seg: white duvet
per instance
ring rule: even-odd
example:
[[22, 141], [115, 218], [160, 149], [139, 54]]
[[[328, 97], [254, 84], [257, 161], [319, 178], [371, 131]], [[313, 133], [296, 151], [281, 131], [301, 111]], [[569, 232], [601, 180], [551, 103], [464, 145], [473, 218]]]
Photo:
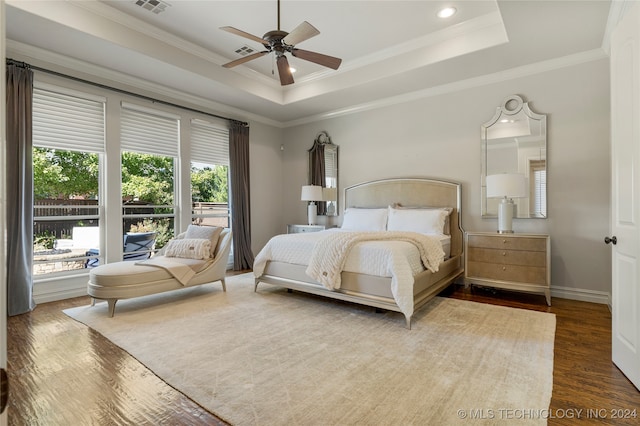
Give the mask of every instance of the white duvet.
[[[392, 278], [392, 293], [397, 304], [405, 315], [411, 316], [413, 312], [413, 277], [426, 269], [421, 259], [421, 251], [414, 244], [404, 241], [369, 241], [357, 242], [349, 252], [344, 262], [343, 271], [359, 273]], [[331, 229], [321, 232], [289, 234], [279, 235], [272, 238], [256, 257], [253, 268], [253, 272], [256, 278], [261, 276], [268, 261], [278, 261], [308, 266], [315, 246], [320, 241], [335, 232], [350, 232], [337, 229]], [[437, 241], [441, 248], [443, 243], [447, 244], [451, 237], [444, 235], [428, 236], [432, 241]], [[441, 249], [440, 259], [444, 258], [444, 253]]]

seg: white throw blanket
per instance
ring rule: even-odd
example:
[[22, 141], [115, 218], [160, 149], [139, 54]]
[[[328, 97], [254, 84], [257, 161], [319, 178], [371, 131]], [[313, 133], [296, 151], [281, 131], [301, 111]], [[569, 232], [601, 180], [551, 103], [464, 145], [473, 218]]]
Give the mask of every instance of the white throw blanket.
[[155, 256], [151, 258], [134, 263], [141, 265], [152, 266], [161, 268], [167, 271], [184, 286], [195, 276], [196, 272], [189, 266], [173, 260], [164, 256]]
[[432, 272], [437, 272], [440, 264], [444, 259], [444, 252], [438, 239], [427, 235], [410, 232], [398, 232], [387, 231], [383, 232], [343, 232], [331, 234], [319, 242], [314, 248], [310, 262], [306, 270], [306, 274], [313, 278], [330, 290], [339, 289], [341, 285], [341, 275], [347, 256], [355, 244], [365, 241], [379, 241], [383, 240], [406, 241], [416, 246], [420, 253], [421, 259], [425, 267]]

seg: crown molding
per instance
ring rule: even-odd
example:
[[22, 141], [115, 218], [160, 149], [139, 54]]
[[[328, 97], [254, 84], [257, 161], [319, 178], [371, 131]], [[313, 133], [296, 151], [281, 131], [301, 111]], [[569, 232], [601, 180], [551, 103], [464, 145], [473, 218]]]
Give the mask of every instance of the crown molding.
[[129, 91], [131, 87], [172, 99], [185, 102], [216, 114], [231, 116], [240, 121], [254, 121], [276, 127], [282, 127], [282, 123], [268, 118], [220, 103], [215, 102], [201, 97], [195, 96], [135, 77], [52, 52], [32, 46], [6, 39], [6, 56], [48, 69], [79, 78], [84, 78], [88, 75], [107, 82], [114, 82], [116, 86], [123, 85], [127, 87], [118, 87]]
[[608, 58], [608, 56], [603, 49], [599, 48], [588, 51], [510, 69], [494, 73], [446, 84], [408, 93], [331, 111], [283, 123], [284, 128], [292, 127], [328, 119], [381, 108], [413, 101], [488, 85], [559, 69]]
[[610, 41], [612, 32], [623, 18], [627, 12], [633, 5], [637, 3], [637, 0], [612, 0], [611, 3], [602, 43], [602, 49], [607, 53], [605, 54], [610, 55]]
[[[118, 24], [156, 40], [160, 43], [169, 45], [189, 54], [219, 66], [229, 61], [229, 59], [168, 32], [147, 23], [137, 18], [112, 7], [106, 5], [99, 2], [80, 1], [72, 3], [73, 6], [81, 8], [91, 13], [101, 17], [111, 22]], [[262, 84], [275, 88], [280, 86], [277, 81], [253, 70], [247, 67], [241, 67], [234, 71], [246, 77], [258, 81]]]
[[258, 122], [278, 128], [287, 128], [376, 109], [483, 86], [563, 68], [608, 58], [608, 56], [603, 49], [596, 49], [498, 72], [412, 92], [322, 113], [290, 121], [282, 122], [195, 96], [190, 95], [159, 85], [71, 58], [7, 39], [6, 43], [7, 57], [15, 55], [14, 59], [26, 61], [44, 67], [62, 68], [62, 72], [82, 78], [82, 73], [143, 90], [173, 99], [184, 101], [218, 114], [230, 115], [239, 120]]

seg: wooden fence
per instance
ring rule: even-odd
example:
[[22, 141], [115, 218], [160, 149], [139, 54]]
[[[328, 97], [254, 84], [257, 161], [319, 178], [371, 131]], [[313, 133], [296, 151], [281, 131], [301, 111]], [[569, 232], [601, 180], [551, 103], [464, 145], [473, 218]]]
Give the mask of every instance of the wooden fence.
[[[97, 200], [73, 200], [42, 199], [34, 201], [34, 217], [71, 216], [83, 216], [98, 215], [95, 207], [99, 204]], [[58, 220], [53, 221], [47, 220], [34, 220], [34, 235], [50, 234], [56, 239], [72, 238], [72, 228], [78, 226], [98, 226], [98, 219], [92, 219], [78, 218], [80, 219]], [[193, 223], [229, 227], [228, 208], [228, 203], [214, 203], [198, 202], [192, 204], [192, 213], [202, 215], [214, 215], [218, 217], [207, 217], [196, 219]], [[136, 208], [127, 208], [127, 214], [154, 214], [154, 207], [145, 207], [145, 203], [137, 202], [127, 202], [126, 207], [136, 206]], [[123, 224], [125, 229], [141, 221], [138, 217], [125, 220]]]
[[[40, 199], [34, 201], [34, 217], [68, 216], [83, 216], [98, 215], [95, 207], [99, 204], [97, 200], [68, 199], [69, 200], [49, 199]], [[58, 220], [53, 221], [45, 220], [34, 220], [34, 235], [48, 234], [52, 235], [57, 239], [72, 238], [72, 230], [74, 226], [98, 226], [98, 219], [80, 219]]]

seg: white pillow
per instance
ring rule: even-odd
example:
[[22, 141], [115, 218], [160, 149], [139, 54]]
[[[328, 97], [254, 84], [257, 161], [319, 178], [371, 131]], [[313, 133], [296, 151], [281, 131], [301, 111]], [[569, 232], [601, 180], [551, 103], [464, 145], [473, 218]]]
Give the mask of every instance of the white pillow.
[[188, 227], [184, 237], [186, 239], [208, 239], [210, 242], [210, 257], [213, 258], [215, 257], [215, 251], [220, 236], [223, 228], [220, 227], [203, 225], [202, 226], [190, 224]]
[[167, 257], [176, 257], [194, 259], [207, 259], [210, 257], [211, 245], [211, 241], [208, 239], [186, 239], [174, 240], [170, 240], [165, 248], [164, 255]]
[[416, 232], [424, 234], [444, 234], [445, 222], [452, 209], [423, 209], [417, 208], [405, 209], [397, 209], [389, 206], [388, 221], [387, 229], [390, 231], [403, 231]]
[[347, 208], [345, 212], [343, 222], [341, 228], [346, 230], [361, 231], [386, 231], [388, 211], [389, 210], [385, 209]]
[[455, 210], [451, 207], [441, 207], [419, 206], [404, 206], [399, 203], [393, 203], [395, 204], [388, 206], [395, 209], [414, 209], [437, 210], [446, 210], [447, 214], [445, 221], [443, 233], [446, 235], [451, 235], [450, 225], [451, 219], [451, 213]]

